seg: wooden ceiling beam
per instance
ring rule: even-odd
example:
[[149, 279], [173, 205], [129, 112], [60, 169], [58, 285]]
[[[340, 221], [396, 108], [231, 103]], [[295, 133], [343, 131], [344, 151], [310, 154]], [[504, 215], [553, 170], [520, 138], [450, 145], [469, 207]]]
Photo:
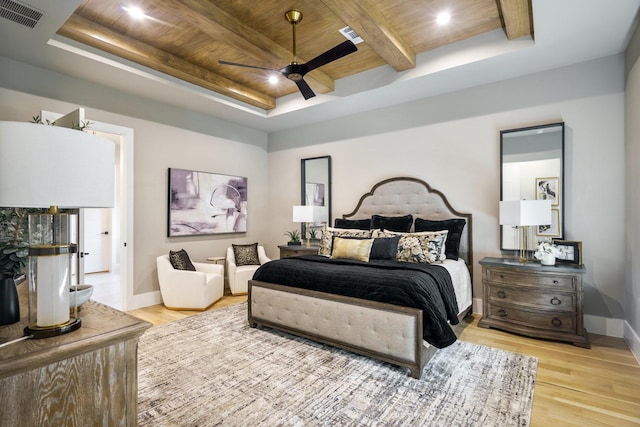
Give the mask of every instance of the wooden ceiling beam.
[[[293, 52], [274, 42], [217, 6], [210, 1], [206, 0], [154, 0], [154, 6], [160, 7], [196, 27], [200, 31], [216, 40], [222, 40], [233, 48], [246, 53], [256, 59], [256, 63], [248, 64], [279, 69], [291, 63], [293, 56]], [[315, 90], [323, 93], [335, 90], [335, 81], [325, 73], [317, 70], [304, 77]], [[303, 58], [299, 59], [306, 62]]]
[[374, 51], [384, 60], [398, 72], [416, 68], [416, 55], [409, 45], [390, 24], [371, 0], [353, 0], [349, 1], [339, 0], [321, 0], [325, 5], [337, 16], [356, 32], [368, 45]]
[[498, 6], [502, 16], [504, 25], [504, 30], [509, 40], [517, 39], [521, 37], [528, 36], [534, 37], [534, 33], [531, 0], [497, 0]]
[[58, 34], [100, 49], [112, 54], [132, 61], [202, 87], [263, 109], [268, 110], [275, 108], [275, 99], [189, 62], [136, 40], [131, 39], [76, 15], [72, 15], [58, 31]]

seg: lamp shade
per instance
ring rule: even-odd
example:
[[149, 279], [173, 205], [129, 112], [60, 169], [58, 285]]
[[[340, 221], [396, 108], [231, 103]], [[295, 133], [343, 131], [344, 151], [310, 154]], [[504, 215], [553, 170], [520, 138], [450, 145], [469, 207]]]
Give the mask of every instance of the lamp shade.
[[323, 206], [293, 206], [293, 222], [303, 222], [307, 223], [312, 222], [326, 222], [328, 217], [327, 212], [327, 208]]
[[17, 207], [47, 208], [54, 206], [65, 208], [98, 207], [113, 207], [114, 201], [115, 144], [106, 138], [72, 129], [31, 123], [1, 121], [0, 126], [0, 206]]
[[515, 201], [501, 201], [499, 204], [499, 219], [501, 225], [523, 226], [542, 225], [546, 225], [551, 224], [552, 220], [551, 211], [551, 200], [517, 200]]

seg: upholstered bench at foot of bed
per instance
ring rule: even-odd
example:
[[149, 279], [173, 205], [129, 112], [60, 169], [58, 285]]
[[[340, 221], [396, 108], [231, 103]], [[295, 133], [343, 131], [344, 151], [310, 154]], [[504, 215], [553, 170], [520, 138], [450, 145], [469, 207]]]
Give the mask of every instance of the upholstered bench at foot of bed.
[[422, 311], [417, 309], [312, 291], [252, 280], [249, 285], [249, 322], [252, 327], [260, 325], [271, 327], [322, 342], [397, 365], [409, 368], [414, 378], [420, 378], [423, 367], [437, 349], [424, 343], [422, 336]]

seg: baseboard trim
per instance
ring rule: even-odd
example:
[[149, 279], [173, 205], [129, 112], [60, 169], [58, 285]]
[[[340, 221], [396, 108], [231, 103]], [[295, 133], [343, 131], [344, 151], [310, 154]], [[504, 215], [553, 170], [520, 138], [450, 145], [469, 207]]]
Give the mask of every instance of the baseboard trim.
[[624, 323], [624, 339], [629, 347], [637, 362], [640, 364], [640, 338], [635, 330], [631, 326], [626, 320]]
[[127, 307], [125, 311], [137, 309], [159, 304], [162, 304], [162, 300], [161, 296], [160, 291], [155, 291], [142, 294], [134, 295], [129, 296], [127, 303]]

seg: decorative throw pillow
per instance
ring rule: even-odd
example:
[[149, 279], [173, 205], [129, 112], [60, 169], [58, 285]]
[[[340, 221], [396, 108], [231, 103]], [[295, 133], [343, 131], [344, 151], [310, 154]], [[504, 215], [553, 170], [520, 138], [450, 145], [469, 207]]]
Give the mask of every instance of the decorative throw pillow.
[[400, 233], [387, 230], [382, 231], [378, 231], [374, 237], [395, 236], [400, 236], [397, 252], [397, 260], [404, 262], [431, 263], [440, 263], [446, 259], [445, 250], [445, 244], [448, 232], [446, 231], [411, 233]]
[[336, 259], [346, 259], [357, 260], [367, 262], [369, 261], [370, 254], [373, 243], [373, 239], [360, 239], [348, 238], [334, 237], [332, 250], [331, 254], [331, 258]]
[[388, 230], [398, 232], [409, 232], [413, 223], [413, 218], [411, 214], [403, 216], [390, 216], [372, 215], [371, 220], [371, 229]]
[[382, 237], [374, 239], [370, 254], [370, 259], [396, 260], [397, 254], [398, 244], [401, 237], [399, 235], [394, 237]]
[[250, 265], [260, 265], [257, 247], [259, 243], [254, 243], [252, 244], [244, 245], [240, 245], [232, 244], [232, 246], [236, 263], [237, 266]]
[[459, 258], [459, 248], [463, 230], [466, 224], [466, 219], [450, 219], [438, 221], [415, 218], [415, 232], [433, 231], [448, 230], [447, 241], [446, 239], [445, 250], [446, 258], [456, 260]]
[[336, 237], [368, 238], [372, 236], [372, 230], [343, 229], [337, 228], [327, 227], [323, 230], [320, 245], [319, 254], [325, 256], [331, 256], [332, 250], [333, 238]]
[[189, 257], [187, 253], [183, 248], [179, 251], [170, 251], [169, 255], [169, 259], [174, 269], [179, 270], [183, 270], [196, 271], [196, 270]]
[[350, 220], [348, 219], [336, 218], [334, 222], [335, 228], [347, 229], [370, 230], [371, 220], [369, 219]]

